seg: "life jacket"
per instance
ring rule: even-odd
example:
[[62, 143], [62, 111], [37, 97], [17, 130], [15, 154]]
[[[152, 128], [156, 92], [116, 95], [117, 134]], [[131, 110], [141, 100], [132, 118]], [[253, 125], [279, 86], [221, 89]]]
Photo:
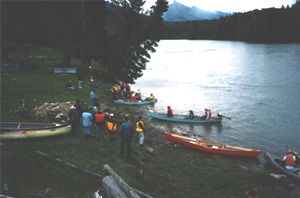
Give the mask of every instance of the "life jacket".
[[113, 86], [112, 91], [113, 92], [118, 92], [118, 88], [115, 86]]
[[105, 118], [105, 114], [103, 113], [98, 113], [96, 114], [95, 115], [95, 121], [99, 123], [100, 122], [104, 122]]
[[286, 166], [296, 166], [296, 164], [294, 160], [293, 161], [294, 157], [292, 154], [288, 154], [287, 156], [286, 154], [286, 158], [285, 162]]
[[117, 131], [117, 125], [111, 122], [107, 122], [107, 129], [110, 131]]
[[137, 100], [135, 96], [134, 95], [133, 93], [131, 96], [130, 94], [130, 100], [134, 102], [138, 101]]
[[143, 132], [143, 129], [139, 126], [140, 124], [141, 123], [144, 128], [144, 124], [142, 120], [138, 120], [140, 121], [136, 122], [136, 131], [139, 132]]
[[205, 109], [205, 113], [206, 119], [208, 119], [212, 117], [212, 113], [210, 109]]
[[153, 101], [154, 101], [155, 97], [152, 95], [151, 97], [150, 95], [150, 100]]
[[168, 109], [167, 113], [168, 117], [173, 117], [173, 113], [172, 109]]

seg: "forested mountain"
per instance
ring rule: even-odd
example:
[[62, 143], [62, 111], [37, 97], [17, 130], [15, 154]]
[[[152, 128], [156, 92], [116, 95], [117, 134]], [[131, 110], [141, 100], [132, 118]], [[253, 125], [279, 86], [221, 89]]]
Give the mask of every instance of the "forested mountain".
[[235, 13], [230, 16], [223, 17], [218, 20], [203, 20], [197, 21], [175, 22], [165, 22], [164, 29], [164, 39], [200, 39], [223, 40], [230, 40], [254, 42], [277, 43], [300, 43], [300, 3], [299, 1], [291, 7], [276, 9], [278, 8], [272, 8], [260, 10], [255, 10], [244, 13]]
[[169, 22], [180, 21], [184, 21], [201, 20], [205, 20], [218, 19], [223, 16], [227, 16], [231, 14], [218, 11], [210, 11], [202, 10], [196, 7], [188, 7], [184, 5], [179, 3], [174, 0], [174, 2], [173, 3], [169, 5], [169, 9], [168, 10], [164, 15], [163, 17], [165, 21]]

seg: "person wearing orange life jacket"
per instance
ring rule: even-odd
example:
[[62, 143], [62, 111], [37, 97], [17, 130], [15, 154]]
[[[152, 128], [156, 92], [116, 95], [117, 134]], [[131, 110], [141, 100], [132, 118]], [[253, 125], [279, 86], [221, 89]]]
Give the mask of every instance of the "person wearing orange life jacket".
[[173, 111], [169, 105], [167, 108], [167, 117], [173, 117]]
[[131, 94], [129, 97], [131, 102], [137, 102], [135, 95], [136, 94]]
[[99, 110], [94, 116], [96, 128], [97, 129], [96, 132], [96, 138], [99, 142], [99, 137], [101, 133], [102, 136], [103, 141], [104, 139], [105, 132], [104, 130], [106, 117], [105, 113], [101, 110]]
[[202, 119], [208, 120], [209, 119], [212, 117], [212, 113], [211, 109], [207, 108], [205, 108], [205, 113], [202, 117]]
[[293, 151], [289, 150], [288, 150], [287, 154], [283, 157], [283, 161], [285, 162], [285, 168], [288, 170], [294, 170], [296, 166], [296, 158], [294, 154], [293, 155]]
[[141, 147], [142, 149], [144, 144], [144, 139], [145, 127], [144, 123], [142, 119], [142, 116], [139, 116], [138, 121], [136, 123], [136, 131], [138, 134], [139, 143]]
[[117, 132], [118, 128], [117, 124], [114, 118], [114, 114], [112, 112], [107, 119], [106, 124], [106, 129], [109, 135], [109, 139], [111, 143], [113, 141], [115, 140], [117, 136]]

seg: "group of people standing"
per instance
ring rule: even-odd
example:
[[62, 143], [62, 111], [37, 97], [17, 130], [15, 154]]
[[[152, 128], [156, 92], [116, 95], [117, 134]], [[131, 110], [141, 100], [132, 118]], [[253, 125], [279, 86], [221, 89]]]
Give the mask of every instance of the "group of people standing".
[[130, 121], [130, 117], [126, 114], [123, 119], [123, 122], [119, 127], [113, 113], [104, 112], [104, 111], [100, 109], [95, 113], [93, 113], [94, 109], [90, 110], [86, 106], [81, 104], [78, 98], [71, 107], [69, 113], [69, 121], [71, 125], [71, 134], [76, 137], [78, 127], [81, 122], [84, 130], [84, 137], [89, 140], [92, 126], [95, 126], [96, 139], [98, 142], [103, 141], [109, 140], [110, 143], [116, 141], [117, 137], [120, 137], [121, 142], [120, 149], [120, 157], [124, 157], [125, 146], [127, 150], [127, 157], [131, 157], [131, 146], [132, 138], [136, 135], [138, 138], [138, 142], [141, 148], [143, 148], [144, 142], [145, 125], [143, 121], [142, 116], [139, 116], [137, 121], [136, 121], [135, 125]]

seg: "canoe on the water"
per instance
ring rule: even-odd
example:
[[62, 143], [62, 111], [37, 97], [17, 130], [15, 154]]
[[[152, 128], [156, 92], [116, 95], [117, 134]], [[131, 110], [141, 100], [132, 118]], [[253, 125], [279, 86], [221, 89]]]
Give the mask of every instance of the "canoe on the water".
[[135, 102], [134, 102], [129, 99], [116, 99], [118, 100], [114, 100], [115, 105], [116, 104], [123, 105], [135, 106], [142, 105], [148, 105], [153, 104], [157, 102], [157, 99], [153, 100], [155, 101], [145, 100], [139, 100]]
[[14, 122], [1, 122], [0, 125], [1, 132], [0, 133], [0, 138], [3, 139], [18, 139], [35, 138], [46, 137], [65, 134], [70, 133], [71, 129], [71, 126], [67, 124], [67, 125], [58, 124], [54, 123], [39, 123], [19, 122], [20, 123]]
[[268, 164], [272, 165], [271, 166], [279, 171], [284, 174], [291, 178], [292, 178], [296, 181], [300, 183], [300, 160], [299, 156], [296, 155], [296, 163], [298, 167], [297, 167], [292, 171], [288, 170], [285, 168], [285, 164], [283, 160], [278, 157], [275, 156], [267, 152], [265, 152], [264, 155], [264, 157]]
[[169, 141], [187, 146], [197, 150], [215, 154], [244, 157], [256, 157], [260, 155], [261, 151], [256, 149], [248, 148], [237, 146], [230, 145], [226, 144], [218, 143], [212, 141], [194, 138], [186, 136], [171, 133], [167, 131], [164, 134], [165, 139], [169, 140]]
[[193, 119], [185, 119], [186, 116], [182, 115], [175, 115], [172, 117], [167, 117], [167, 114], [157, 113], [150, 111], [149, 110], [148, 114], [152, 119], [156, 119], [158, 120], [171, 122], [182, 123], [200, 123], [198, 124], [205, 123], [221, 123], [222, 119], [222, 117], [213, 117], [209, 119], [201, 119], [200, 117]]

